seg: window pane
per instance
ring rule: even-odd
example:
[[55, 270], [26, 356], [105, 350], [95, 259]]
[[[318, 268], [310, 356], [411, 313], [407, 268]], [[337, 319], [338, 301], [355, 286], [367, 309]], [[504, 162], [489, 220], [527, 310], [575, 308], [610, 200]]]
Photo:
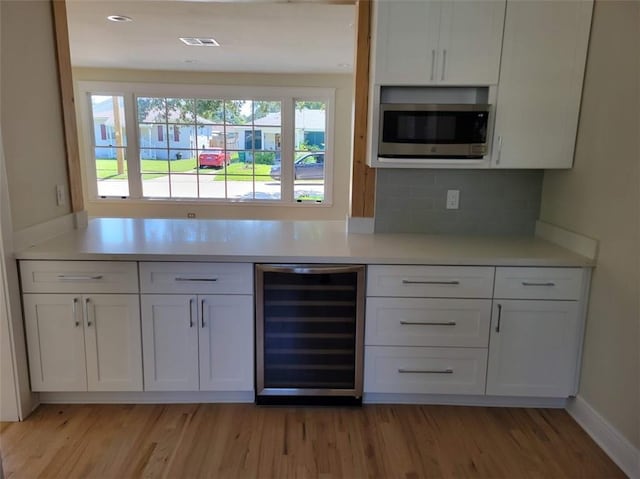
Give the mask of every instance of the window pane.
[[224, 100], [208, 99], [197, 99], [196, 104], [197, 124], [204, 124], [211, 123], [216, 124], [224, 124]]
[[252, 120], [252, 108], [253, 102], [250, 100], [227, 100], [225, 103], [225, 123], [229, 125], [243, 125], [250, 124]]
[[226, 184], [224, 180], [220, 181], [217, 174], [215, 176], [211, 175], [202, 175], [201, 172], [198, 177], [200, 196], [202, 198], [211, 198], [222, 199], [226, 198]]
[[[149, 159], [141, 158], [141, 173], [143, 174], [143, 178], [149, 179], [151, 177], [144, 175], [148, 173], [153, 174], [157, 173], [166, 174], [169, 172], [169, 162], [165, 159]], [[152, 175], [154, 178], [160, 175]], [[167, 152], [163, 150], [164, 154]]]
[[168, 124], [168, 130], [169, 136], [168, 141], [171, 148], [196, 149], [196, 143], [195, 126], [182, 124]]
[[171, 149], [169, 152], [169, 167], [171, 173], [195, 173], [197, 164], [196, 155], [194, 150], [178, 149]]
[[141, 149], [152, 148], [167, 148], [168, 146], [167, 124], [139, 124], [139, 141]]
[[144, 174], [142, 176], [142, 188], [144, 197], [157, 198], [169, 198], [170, 194], [169, 175], [165, 174], [156, 175]]
[[254, 124], [261, 126], [281, 126], [281, 102], [275, 101], [254, 101]]
[[137, 97], [137, 110], [138, 122], [143, 123], [159, 123], [167, 121], [167, 104], [165, 98], [153, 97]]
[[196, 174], [170, 174], [171, 192], [171, 197], [176, 198], [198, 198], [198, 179]]
[[326, 103], [317, 101], [296, 101], [295, 105], [294, 160], [294, 199], [298, 201], [309, 201], [320, 202], [324, 200], [325, 190], [325, 176], [326, 120]]
[[195, 123], [195, 99], [173, 98], [167, 98], [166, 102], [168, 113], [168, 121], [171, 123], [189, 123], [191, 124]]
[[275, 181], [270, 175], [256, 175], [255, 180], [255, 198], [262, 200], [281, 200], [281, 186], [279, 181]]
[[129, 196], [129, 190], [126, 159], [126, 126], [124, 110], [124, 100], [123, 96], [91, 95], [91, 101], [94, 142], [94, 159], [95, 163], [97, 192], [98, 196], [111, 196], [124, 197]]

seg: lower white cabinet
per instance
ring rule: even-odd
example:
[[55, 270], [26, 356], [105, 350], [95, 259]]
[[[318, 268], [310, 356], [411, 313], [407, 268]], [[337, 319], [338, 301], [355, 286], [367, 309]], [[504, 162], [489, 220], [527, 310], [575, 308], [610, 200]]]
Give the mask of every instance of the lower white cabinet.
[[248, 391], [253, 390], [253, 297], [249, 295], [166, 295], [142, 294], [142, 327], [145, 391]]
[[581, 338], [580, 329], [579, 303], [575, 301], [521, 300], [494, 300], [491, 324], [486, 394], [491, 395], [540, 397], [565, 397], [574, 394], [575, 380], [578, 364], [579, 350]]
[[84, 295], [44, 294], [24, 294], [24, 307], [32, 391], [142, 391], [142, 369], [139, 304], [138, 295], [128, 294], [100, 294]]
[[487, 348], [450, 348], [367, 346], [365, 350], [365, 370], [364, 383], [365, 391], [372, 393], [426, 393], [449, 394], [484, 394], [487, 357]]

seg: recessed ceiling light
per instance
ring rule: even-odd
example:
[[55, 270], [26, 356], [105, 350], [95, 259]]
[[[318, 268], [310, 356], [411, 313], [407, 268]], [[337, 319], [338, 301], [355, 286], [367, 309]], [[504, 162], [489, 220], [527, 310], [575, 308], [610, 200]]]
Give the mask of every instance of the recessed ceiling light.
[[214, 38], [192, 37], [180, 37], [179, 39], [184, 43], [189, 46], [216, 46], [214, 47], [220, 46], [218, 42]]
[[108, 20], [114, 22], [131, 22], [134, 20], [133, 19], [127, 16], [121, 15], [111, 15], [107, 17]]

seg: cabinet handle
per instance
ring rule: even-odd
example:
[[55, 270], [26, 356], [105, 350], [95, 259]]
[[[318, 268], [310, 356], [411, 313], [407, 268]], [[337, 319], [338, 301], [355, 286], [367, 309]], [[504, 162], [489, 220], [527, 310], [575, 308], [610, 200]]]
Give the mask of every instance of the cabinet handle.
[[402, 325], [423, 325], [444, 326], [455, 326], [456, 322], [454, 321], [442, 322], [427, 322], [413, 321], [409, 321], [401, 320], [400, 323]]
[[204, 317], [205, 307], [205, 301], [203, 298], [201, 301], [201, 327], [204, 328], [205, 328], [205, 321]]
[[191, 298], [189, 300], [189, 327], [192, 328], [193, 326], [193, 312], [194, 300], [195, 299]]
[[401, 284], [416, 284], [439, 285], [459, 285], [460, 281], [456, 280], [446, 281], [431, 281], [423, 280], [425, 281], [415, 280], [409, 280], [403, 279]]
[[524, 286], [536, 286], [551, 287], [555, 286], [555, 283], [553, 282], [529, 282], [523, 281], [521, 284]]
[[498, 136], [498, 148], [496, 160], [496, 164], [499, 165], [501, 160], [501, 154], [503, 143], [503, 138], [502, 136]]
[[85, 302], [84, 300], [85, 306], [85, 316], [87, 327], [91, 327], [92, 323], [89, 318], [89, 310], [90, 298], [85, 298]]
[[495, 329], [496, 333], [499, 333], [500, 331], [501, 319], [502, 309], [502, 305], [500, 304], [497, 305], [498, 311], [498, 315], [496, 328]]
[[443, 58], [442, 65], [441, 80], [445, 80], [445, 72], [446, 66], [447, 50], [445, 49], [443, 49]]
[[430, 80], [433, 81], [435, 77], [435, 66], [436, 54], [436, 50], [434, 49], [432, 49], [432, 56], [431, 69], [431, 73]]
[[73, 299], [72, 309], [72, 313], [75, 326], [76, 327], [77, 327], [81, 324], [80, 323], [77, 318], [77, 307], [79, 300], [76, 296]]
[[418, 369], [399, 368], [397, 372], [403, 374], [407, 373], [428, 374], [453, 374], [453, 369], [449, 368], [441, 370]]
[[180, 282], [215, 282], [219, 279], [217, 277], [207, 278], [202, 278], [182, 277], [175, 277], [174, 280]]
[[99, 280], [103, 279], [104, 275], [76, 275], [58, 274], [57, 277], [59, 280], [66, 281], [73, 281], [94, 280]]

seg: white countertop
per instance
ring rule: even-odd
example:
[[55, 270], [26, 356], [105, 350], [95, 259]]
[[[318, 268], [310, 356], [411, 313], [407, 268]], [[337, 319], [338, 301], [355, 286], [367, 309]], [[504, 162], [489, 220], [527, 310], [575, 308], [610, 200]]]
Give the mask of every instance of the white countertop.
[[485, 237], [408, 234], [348, 234], [344, 221], [297, 221], [142, 219], [101, 218], [91, 220], [87, 228], [73, 231], [16, 253], [17, 259], [62, 260], [152, 260], [250, 262], [263, 263], [339, 263], [529, 266], [594, 266], [594, 261], [541, 239], [530, 237]]

